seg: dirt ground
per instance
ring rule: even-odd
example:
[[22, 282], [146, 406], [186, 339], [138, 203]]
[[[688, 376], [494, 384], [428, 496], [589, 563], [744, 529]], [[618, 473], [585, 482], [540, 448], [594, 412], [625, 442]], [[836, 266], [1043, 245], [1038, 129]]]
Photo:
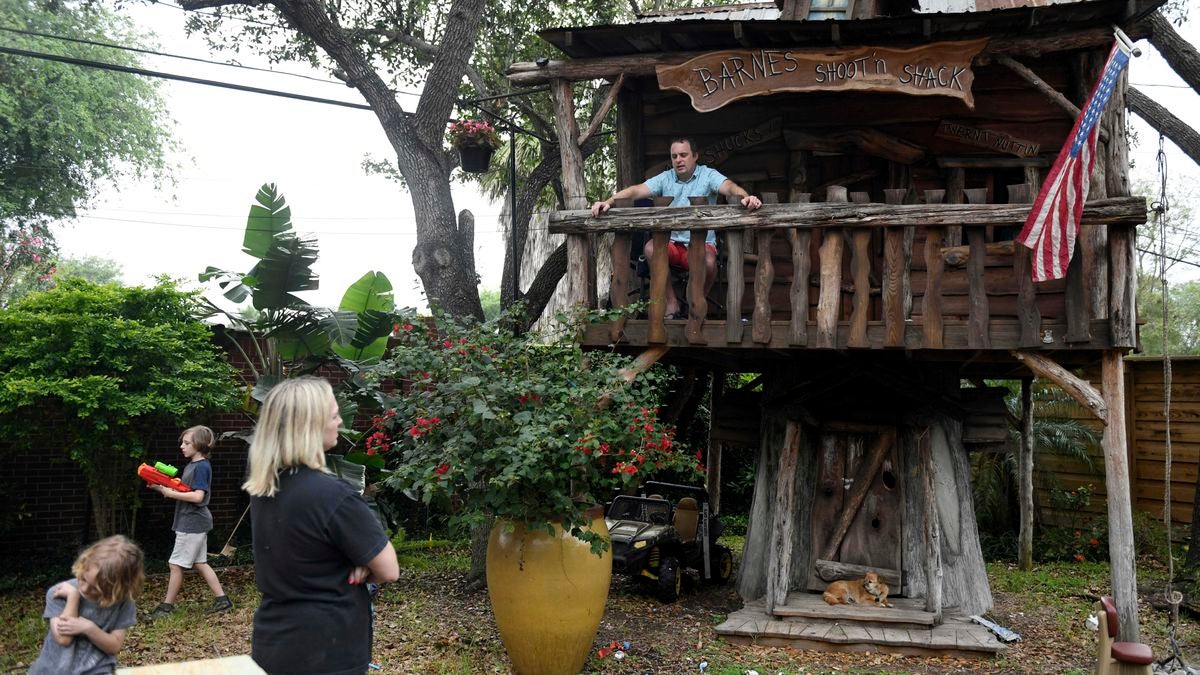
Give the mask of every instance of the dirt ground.
[[[1089, 672], [1094, 665], [1095, 635], [1084, 627], [1088, 607], [1104, 589], [1087, 587], [1088, 573], [1102, 581], [1104, 575], [1094, 569], [1074, 576], [1070, 569], [1050, 571], [1026, 581], [1015, 591], [998, 588], [1015, 583], [1010, 579], [993, 580], [995, 607], [989, 616], [1023, 636], [1001, 658], [987, 661], [906, 657], [876, 654], [833, 654], [777, 648], [732, 646], [718, 639], [713, 629], [742, 603], [732, 588], [698, 586], [687, 589], [679, 602], [664, 606], [629, 580], [616, 580], [585, 672], [605, 673], [699, 673], [705, 661], [707, 674], [762, 673], [1052, 673]], [[505, 673], [509, 670], [484, 591], [467, 593], [459, 562], [435, 562], [424, 569], [405, 569], [399, 582], [384, 589], [376, 601], [375, 660], [383, 673]], [[220, 569], [221, 580], [238, 607], [232, 612], [208, 619], [201, 613], [211, 599], [199, 578], [187, 578], [178, 615], [155, 625], [143, 621], [132, 629], [120, 658], [123, 666], [198, 659], [249, 652], [251, 619], [258, 597], [253, 581], [253, 567]], [[46, 624], [40, 617], [44, 589], [0, 596], [0, 616], [5, 617], [0, 653], [0, 670], [21, 673], [36, 656]], [[1159, 656], [1167, 654], [1165, 615], [1142, 606], [1143, 634]], [[156, 604], [165, 590], [165, 575], [151, 577], [139, 609], [142, 615]], [[596, 650], [614, 641], [630, 643], [624, 659], [596, 657]], [[1194, 621], [1181, 627], [1181, 643], [1186, 647], [1200, 640]], [[1003, 566], [989, 566], [993, 577], [1005, 575]]]

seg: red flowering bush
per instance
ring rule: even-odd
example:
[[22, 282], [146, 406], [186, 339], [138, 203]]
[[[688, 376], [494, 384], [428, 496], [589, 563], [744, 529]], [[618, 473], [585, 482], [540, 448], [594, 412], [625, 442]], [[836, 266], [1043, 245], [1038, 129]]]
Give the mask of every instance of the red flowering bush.
[[456, 148], [467, 146], [487, 146], [496, 149], [500, 147], [501, 143], [499, 136], [495, 128], [489, 122], [477, 120], [461, 120], [449, 124], [447, 135], [452, 146]]
[[692, 471], [695, 462], [691, 454], [675, 445], [672, 429], [658, 421], [656, 404], [661, 377], [653, 369], [627, 384], [617, 375], [632, 359], [609, 353], [585, 353], [571, 341], [547, 341], [540, 334], [513, 335], [502, 322], [462, 325], [443, 319], [441, 332], [432, 335], [421, 322], [400, 320], [400, 325], [420, 328], [397, 331], [400, 343], [374, 373], [405, 383], [399, 392], [384, 396], [386, 412], [377, 418], [374, 431], [391, 441], [387, 451], [388, 485], [426, 500], [445, 499], [456, 505], [455, 523], [470, 526], [490, 515], [542, 526], [557, 520], [599, 552], [608, 544], [580, 527], [587, 522], [583, 512], [659, 471]]

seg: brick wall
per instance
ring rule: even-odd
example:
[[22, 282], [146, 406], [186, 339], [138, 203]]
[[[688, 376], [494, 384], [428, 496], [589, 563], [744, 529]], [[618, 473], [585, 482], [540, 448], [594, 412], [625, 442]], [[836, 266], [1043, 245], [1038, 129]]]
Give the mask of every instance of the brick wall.
[[[35, 443], [31, 449], [14, 451], [0, 440], [0, 508], [5, 510], [0, 523], [8, 522], [10, 527], [0, 527], [0, 565], [14, 557], [73, 552], [96, 537], [83, 475], [75, 465], [67, 461], [62, 450], [55, 447], [52, 439]], [[232, 439], [218, 443], [211, 455], [214, 479], [209, 507], [214, 516], [214, 528], [209, 537], [209, 551], [219, 551], [249, 502], [240, 486], [245, 477], [248, 446], [242, 440]], [[134, 535], [152, 557], [167, 558], [173, 541], [172, 524], [175, 502], [143, 488], [138, 494], [141, 499], [134, 526]], [[183, 429], [194, 424], [207, 424], [218, 434], [250, 428], [251, 423], [243, 413], [232, 411], [192, 420], [178, 428], [163, 428], [153, 435], [145, 460], [149, 463], [160, 461], [183, 468], [178, 438]], [[226, 355], [233, 364], [249, 374], [244, 361], [236, 349], [226, 348]], [[342, 377], [341, 371], [330, 366], [317, 373], [336, 384]], [[243, 522], [234, 544], [250, 542], [250, 527]], [[240, 340], [248, 353], [254, 353], [243, 335]], [[227, 338], [217, 337], [218, 345]]]

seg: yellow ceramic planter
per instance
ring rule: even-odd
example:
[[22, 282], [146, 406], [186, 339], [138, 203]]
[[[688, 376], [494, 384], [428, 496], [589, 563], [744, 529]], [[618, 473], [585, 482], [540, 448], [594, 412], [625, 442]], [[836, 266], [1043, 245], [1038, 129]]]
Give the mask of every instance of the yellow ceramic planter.
[[[487, 555], [487, 579], [490, 600], [499, 632], [516, 673], [523, 675], [573, 675], [580, 672], [587, 658], [604, 611], [611, 577], [611, 548], [600, 556], [593, 554], [588, 545], [556, 527], [554, 537], [543, 530], [528, 531], [523, 524], [498, 520], [491, 531]], [[607, 538], [608, 531], [600, 508], [589, 511], [592, 530]]]

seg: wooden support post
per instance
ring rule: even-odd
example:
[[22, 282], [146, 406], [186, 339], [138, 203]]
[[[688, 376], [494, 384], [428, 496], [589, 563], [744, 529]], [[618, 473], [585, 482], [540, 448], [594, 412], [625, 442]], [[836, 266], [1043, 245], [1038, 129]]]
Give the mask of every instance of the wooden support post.
[[744, 274], [745, 254], [743, 240], [743, 230], [730, 230], [725, 234], [728, 251], [726, 305], [726, 341], [731, 344], [741, 344], [743, 336], [742, 313], [742, 304], [745, 287]]
[[[943, 587], [943, 572], [941, 556], [940, 523], [936, 503], [935, 465], [933, 461], [932, 440], [929, 432], [920, 435], [917, 440], [924, 495], [922, 506], [924, 522], [926, 593], [926, 611], [934, 614], [935, 625], [940, 625], [942, 621]], [[951, 471], [953, 467], [943, 467], [944, 471]]]
[[1066, 296], [1067, 334], [1064, 340], [1068, 343], [1088, 342], [1091, 338], [1089, 310], [1081, 240], [1077, 238], [1073, 255], [1068, 266], [1066, 278]]
[[990, 333], [990, 313], [986, 287], [985, 264], [987, 242], [983, 228], [973, 227], [967, 231], [970, 253], [967, 273], [969, 284], [969, 309], [968, 346], [974, 349], [991, 349]]
[[754, 283], [754, 306], [752, 320], [752, 338], [755, 343], [762, 344], [768, 344], [771, 339], [771, 317], [770, 292], [774, 279], [774, 270], [771, 252], [771, 242], [774, 230], [759, 230], [756, 235], [756, 245], [757, 260]]
[[722, 443], [716, 438], [718, 430], [717, 426], [718, 412], [723, 403], [725, 373], [718, 371], [713, 371], [711, 382], [709, 413], [710, 426], [708, 450], [706, 462], [706, 485], [709, 498], [711, 514], [720, 514], [721, 481]]
[[928, 349], [943, 349], [942, 281], [944, 269], [944, 260], [941, 254], [941, 249], [943, 244], [944, 228], [938, 227], [929, 227], [926, 231], [925, 253], [927, 272], [923, 312], [923, 346]]
[[1026, 571], [1032, 570], [1033, 510], [1033, 478], [1034, 456], [1032, 378], [1023, 378], [1021, 382], [1021, 441], [1018, 466], [1019, 520], [1019, 569]]
[[802, 428], [798, 422], [788, 420], [783, 446], [781, 450], [775, 480], [776, 486], [771, 535], [769, 539], [767, 587], [765, 601], [767, 614], [772, 614], [776, 608], [785, 604], [790, 587], [791, 565], [796, 509], [795, 480], [801, 442]]
[[655, 232], [652, 236], [653, 243], [650, 264], [651, 279], [650, 284], [650, 297], [647, 311], [649, 321], [647, 342], [654, 344], [664, 344], [667, 339], [665, 323], [667, 284], [669, 280], [669, 265], [667, 249], [669, 242], [669, 232]]
[[1109, 316], [1111, 345], [1117, 348], [1131, 349], [1136, 347], [1136, 318], [1137, 266], [1134, 248], [1135, 232], [1132, 226], [1115, 226], [1110, 229], [1108, 242], [1111, 259], [1109, 268], [1110, 276]]
[[1028, 367], [1038, 376], [1052, 381], [1101, 421], [1106, 421], [1109, 414], [1104, 396], [1088, 382], [1078, 377], [1048, 357], [1041, 354], [1029, 352], [1011, 351], [1012, 356]]
[[[952, 204], [963, 204], [965, 200], [965, 169], [956, 167], [950, 169], [947, 174], [945, 193], [945, 203]], [[963, 241], [962, 227], [956, 226], [947, 227], [946, 245], [951, 247], [962, 245]]]
[[790, 315], [789, 344], [797, 346], [807, 346], [807, 340], [809, 313], [809, 278], [811, 263], [810, 251], [811, 241], [811, 231], [802, 231], [792, 228], [786, 230], [791, 250], [793, 276], [790, 288]]
[[[835, 348], [837, 343], [837, 327], [841, 312], [841, 287], [844, 234], [839, 229], [830, 229], [823, 232], [819, 253], [820, 271], [820, 280], [817, 321], [816, 348]], [[828, 186], [827, 191], [828, 201], [847, 202], [846, 189], [841, 186]]]
[[[905, 347], [906, 322], [911, 306], [911, 287], [910, 283], [912, 242], [915, 228], [887, 227], [884, 234], [884, 277], [882, 286], [882, 300], [885, 329], [884, 347]], [[897, 205], [902, 204], [908, 188], [884, 189], [886, 203]]]
[[822, 552], [821, 559], [833, 560], [852, 522], [863, 502], [882, 465], [884, 460], [895, 441], [895, 431], [889, 430], [880, 433], [875, 442], [866, 455], [864, 463], [860, 465], [859, 473], [855, 476], [838, 521]]
[[870, 250], [871, 231], [864, 228], [856, 228], [852, 233], [853, 253], [851, 267], [854, 283], [853, 308], [847, 346], [853, 348], [870, 348], [870, 343], [867, 337], [867, 327], [870, 311]]
[[1110, 562], [1113, 596], [1119, 619], [1119, 641], [1140, 642], [1137, 606], [1137, 591], [1128, 460], [1125, 444], [1126, 440], [1124, 373], [1124, 363], [1121, 350], [1106, 350], [1102, 357], [1102, 375], [1104, 400], [1109, 411], [1102, 439], [1104, 454], [1108, 520]]
[[[583, 168], [584, 164], [578, 141], [579, 137], [578, 127], [574, 114], [573, 92], [571, 82], [564, 79], [555, 79], [551, 85], [555, 111], [555, 127], [560, 141], [559, 145], [565, 206], [571, 210], [587, 209], [586, 190]], [[567, 237], [568, 251], [567, 294], [570, 306], [589, 306], [589, 288], [592, 284], [591, 256], [587, 235], [571, 235]]]
[[[616, 233], [614, 237], [610, 252], [613, 275], [610, 287], [610, 303], [613, 308], [622, 308], [629, 304], [631, 249], [631, 239], [628, 233]], [[615, 318], [610, 327], [610, 341], [615, 344], [621, 340], [626, 319], [625, 314]]]
[[703, 326], [707, 311], [707, 302], [705, 294], [707, 269], [706, 263], [707, 239], [708, 230], [693, 230], [691, 234], [691, 241], [688, 247], [689, 275], [687, 289], [689, 315], [685, 333], [686, 338], [690, 344], [706, 344], [703, 331]]

